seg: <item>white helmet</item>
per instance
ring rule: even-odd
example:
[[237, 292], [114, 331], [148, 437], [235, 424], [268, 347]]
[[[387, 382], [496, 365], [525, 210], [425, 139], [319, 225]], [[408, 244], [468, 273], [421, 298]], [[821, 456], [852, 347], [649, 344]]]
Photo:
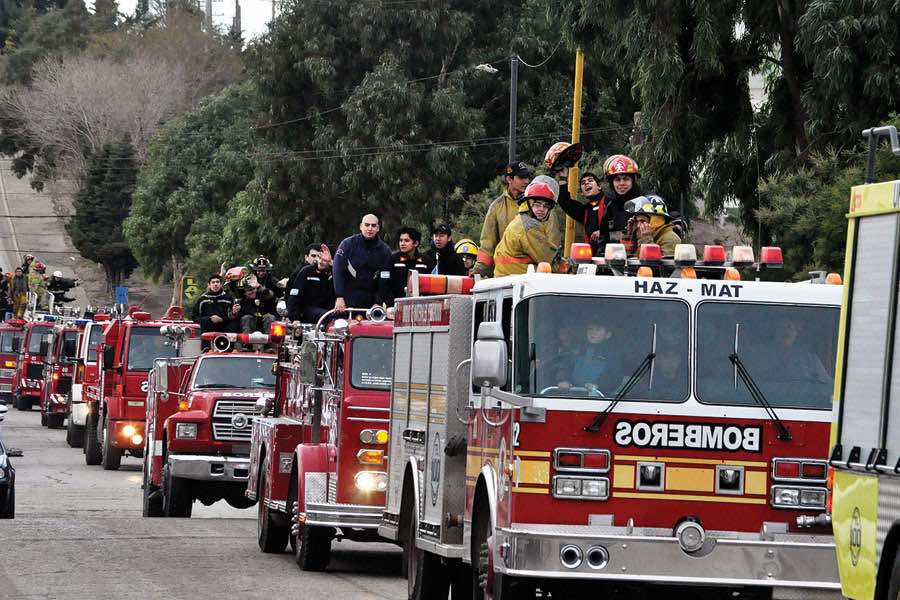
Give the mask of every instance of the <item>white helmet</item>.
[[53, 277], [59, 278], [63, 278], [63, 275], [61, 271], [57, 270], [52, 273]]

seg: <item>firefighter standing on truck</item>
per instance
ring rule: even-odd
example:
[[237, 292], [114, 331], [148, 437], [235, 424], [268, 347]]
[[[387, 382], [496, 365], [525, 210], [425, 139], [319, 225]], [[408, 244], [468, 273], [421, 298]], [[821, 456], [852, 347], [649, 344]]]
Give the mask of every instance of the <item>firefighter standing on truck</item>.
[[[519, 212], [519, 201], [533, 175], [532, 171], [524, 162], [518, 161], [507, 164], [504, 170], [504, 177], [506, 185], [505, 191], [492, 202], [487, 211], [481, 233], [477, 261], [473, 272], [487, 278], [494, 274], [494, 256], [495, 250], [508, 226], [517, 216]], [[551, 244], [560, 245], [560, 229], [557, 217], [551, 213], [551, 219], [549, 229]]]
[[344, 239], [340, 244], [335, 254], [333, 264], [334, 289], [336, 297], [334, 307], [338, 311], [342, 311], [349, 307], [362, 308], [369, 308], [375, 304], [377, 289], [376, 277], [390, 256], [391, 252], [389, 246], [379, 238], [380, 222], [374, 214], [367, 214], [362, 219], [359, 233]]
[[466, 269], [466, 275], [470, 276], [474, 275], [474, 268], [477, 260], [477, 256], [479, 249], [473, 240], [465, 238], [456, 243], [454, 248], [456, 252], [461, 258]]
[[554, 242], [548, 229], [552, 224], [550, 217], [559, 195], [559, 185], [552, 178], [545, 176], [538, 176], [528, 186], [519, 204], [519, 214], [506, 229], [501, 240], [494, 253], [495, 268], [493, 273], [497, 277], [527, 273], [528, 264], [553, 263], [558, 255], [558, 241]]
[[379, 273], [377, 303], [392, 308], [395, 298], [406, 296], [406, 287], [410, 271], [416, 271], [421, 275], [430, 274], [435, 266], [427, 257], [419, 252], [419, 248], [421, 241], [421, 234], [417, 229], [410, 227], [402, 227], [398, 234], [398, 251], [392, 254], [387, 262]]
[[324, 314], [333, 308], [335, 300], [331, 253], [327, 245], [322, 244], [315, 254], [316, 262], [301, 269], [287, 299], [288, 318], [292, 321], [300, 321], [306, 323], [317, 323]]
[[[222, 279], [219, 274], [209, 276], [207, 289], [199, 298], [193, 309], [192, 319], [199, 324], [202, 333], [211, 332], [228, 332], [237, 333], [239, 326], [233, 310], [234, 298], [222, 289]], [[208, 348], [208, 342], [204, 342], [204, 346]]]
[[630, 200], [626, 203], [625, 210], [633, 216], [629, 219], [627, 229], [632, 241], [633, 254], [638, 254], [641, 245], [649, 243], [659, 245], [663, 256], [674, 256], [675, 246], [681, 242], [681, 238], [676, 234], [665, 202], [660, 196], [650, 194]]

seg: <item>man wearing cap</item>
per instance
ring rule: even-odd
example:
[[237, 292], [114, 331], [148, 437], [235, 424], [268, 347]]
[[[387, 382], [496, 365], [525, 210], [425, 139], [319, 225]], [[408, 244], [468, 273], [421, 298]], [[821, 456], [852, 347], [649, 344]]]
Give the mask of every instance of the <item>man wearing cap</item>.
[[439, 224], [432, 230], [432, 247], [424, 255], [425, 259], [431, 263], [433, 274], [466, 276], [467, 271], [461, 257], [456, 254], [453, 245], [451, 228], [446, 224]]
[[[523, 162], [517, 161], [508, 164], [504, 169], [503, 174], [506, 185], [506, 190], [491, 203], [486, 214], [479, 243], [479, 250], [474, 272], [484, 277], [492, 277], [494, 268], [494, 252], [508, 226], [519, 214], [519, 206], [518, 202], [533, 176], [533, 171]], [[551, 243], [557, 246], [560, 242], [560, 228], [557, 214], [551, 214], [550, 219], [547, 224]]]

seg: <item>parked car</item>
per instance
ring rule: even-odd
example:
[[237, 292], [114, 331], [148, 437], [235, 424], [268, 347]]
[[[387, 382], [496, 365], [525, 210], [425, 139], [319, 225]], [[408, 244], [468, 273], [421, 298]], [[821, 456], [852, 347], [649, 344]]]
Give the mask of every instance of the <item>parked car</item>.
[[[15, 470], [8, 459], [11, 457], [19, 457], [23, 455], [22, 450], [6, 447], [0, 440], [0, 519], [10, 519], [14, 518], [15, 510]], [[0, 422], [2, 422], [8, 409], [5, 404], [0, 404]]]

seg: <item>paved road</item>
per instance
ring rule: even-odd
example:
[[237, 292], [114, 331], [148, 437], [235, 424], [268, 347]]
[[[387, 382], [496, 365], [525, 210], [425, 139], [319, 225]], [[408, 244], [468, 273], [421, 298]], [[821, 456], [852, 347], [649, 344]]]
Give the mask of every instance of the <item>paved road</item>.
[[[4, 272], [11, 271], [20, 264], [25, 253], [31, 253], [48, 265], [47, 275], [59, 269], [66, 278], [75, 278], [71, 256], [79, 256], [65, 233], [63, 222], [55, 216], [49, 194], [35, 192], [29, 187], [29, 178], [19, 179], [10, 171], [10, 161], [4, 158], [0, 163], [0, 267]], [[75, 297], [74, 305], [85, 306], [88, 302], [81, 288], [76, 288], [68, 294]]]
[[37, 411], [23, 412], [12, 409], [0, 429], [5, 444], [22, 448], [26, 456], [13, 460], [17, 471], [16, 519], [0, 522], [0, 600], [147, 598], [199, 600], [207, 598], [323, 598], [347, 600], [404, 599], [407, 582], [399, 576], [400, 550], [386, 544], [335, 543], [332, 561], [326, 573], [303, 573], [296, 567], [291, 554], [263, 555], [256, 545], [255, 509], [236, 510], [221, 502], [208, 508], [196, 503], [193, 519], [147, 519], [140, 517], [141, 469], [139, 460], [125, 457], [120, 472], [85, 466], [82, 453], [65, 445], [65, 431], [42, 428]]

